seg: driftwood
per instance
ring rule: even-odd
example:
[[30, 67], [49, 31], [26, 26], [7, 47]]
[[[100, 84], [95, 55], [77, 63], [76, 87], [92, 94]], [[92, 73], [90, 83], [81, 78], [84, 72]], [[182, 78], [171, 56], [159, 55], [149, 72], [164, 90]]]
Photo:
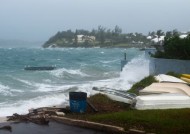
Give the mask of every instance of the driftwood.
[[4, 126], [0, 127], [0, 130], [6, 130], [12, 132], [12, 127], [8, 125], [6, 126]]
[[65, 114], [70, 113], [70, 109], [68, 108], [63, 108], [49, 107], [42, 107], [44, 108], [32, 109], [29, 110], [29, 114], [35, 114], [44, 113], [50, 115], [56, 115], [55, 112], [64, 112]]
[[30, 116], [29, 114], [25, 115], [20, 115], [16, 113], [14, 114], [13, 115], [13, 116], [8, 117], [8, 121], [21, 121], [22, 123], [22, 121], [26, 122], [29, 121], [37, 124], [44, 125], [48, 125], [49, 121], [50, 120], [46, 120], [48, 119], [43, 115], [35, 116]]
[[87, 102], [87, 103], [90, 108], [95, 112], [99, 112], [98, 111], [94, 106], [88, 99]]
[[65, 108], [48, 107], [47, 107], [42, 107], [44, 108], [33, 109], [29, 109], [29, 113], [25, 115], [20, 115], [16, 113], [11, 116], [7, 117], [8, 119], [8, 121], [19, 121], [23, 122], [21, 121], [28, 122], [26, 121], [32, 122], [38, 124], [44, 125], [48, 125], [49, 121], [49, 118], [47, 117], [54, 115], [58, 115], [55, 113], [60, 112], [69, 113], [70, 111], [69, 109]]

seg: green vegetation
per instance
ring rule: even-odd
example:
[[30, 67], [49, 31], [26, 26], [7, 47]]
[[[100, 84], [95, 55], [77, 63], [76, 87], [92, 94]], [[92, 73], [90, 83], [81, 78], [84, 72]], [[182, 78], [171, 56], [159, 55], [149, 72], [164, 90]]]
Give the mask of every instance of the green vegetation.
[[[131, 46], [135, 47], [131, 44], [137, 44], [142, 45], [143, 48], [145, 44], [146, 46], [150, 45], [150, 40], [146, 38], [146, 36], [140, 33], [130, 33], [126, 34], [122, 33], [122, 29], [118, 26], [115, 26], [115, 28], [113, 30], [105, 28], [106, 27], [99, 26], [97, 30], [95, 29], [89, 31], [81, 29], [82, 30], [77, 30], [74, 32], [70, 30], [59, 32], [58, 32], [47, 41], [43, 46], [44, 48], [51, 47], [97, 47], [95, 46], [104, 47], [131, 47]], [[82, 35], [83, 35], [83, 37], [79, 36]]]
[[[164, 32], [162, 30], [152, 31], [154, 32], [149, 32], [148, 35], [144, 35], [141, 33], [122, 33], [122, 29], [118, 26], [117, 25], [112, 29], [108, 29], [104, 27], [98, 25], [98, 29], [93, 29], [90, 31], [82, 29], [74, 31], [69, 30], [65, 31], [60, 31], [58, 32], [42, 45], [44, 48], [53, 47], [135, 47], [139, 48], [150, 47], [156, 47], [158, 51], [157, 52], [154, 56], [155, 57], [160, 58], [181, 59], [190, 59], [190, 32], [188, 32], [189, 36], [187, 38], [183, 39], [180, 38], [179, 35], [183, 34], [176, 30]], [[164, 36], [164, 40], [163, 42], [163, 38]]]
[[139, 110], [131, 109], [127, 104], [111, 100], [107, 97], [105, 95], [97, 94], [96, 95], [89, 97], [90, 102], [100, 111], [97, 113], [92, 113], [86, 112], [86, 114], [72, 114], [66, 115], [66, 117], [83, 120], [85, 120], [102, 123], [112, 125], [123, 127], [127, 132], [130, 129], [135, 129], [145, 131], [149, 133], [166, 134], [174, 134], [178, 133], [189, 134], [190, 132], [190, 122], [189, 124], [190, 116], [190, 109], [176, 109], [154, 110]]
[[172, 34], [174, 35], [169, 35], [165, 37], [164, 43], [163, 46], [163, 50], [158, 50], [156, 54], [155, 53], [154, 57], [159, 58], [176, 59], [186, 60], [190, 60], [190, 34], [185, 38], [181, 39], [178, 34]]
[[[165, 134], [174, 134], [178, 133], [189, 134], [190, 132], [190, 122], [189, 124], [190, 116], [190, 109], [174, 109], [152, 110], [137, 110], [133, 109], [128, 105], [124, 103], [118, 102], [111, 100], [106, 96], [101, 94], [97, 94], [93, 96], [91, 96], [88, 100], [100, 111], [97, 113], [89, 113], [87, 110], [86, 114], [74, 114], [66, 115], [66, 117], [78, 119], [91, 121], [101, 123], [118, 126], [122, 127], [127, 131], [130, 129], [142, 130], [148, 133]], [[156, 81], [153, 76], [149, 76], [138, 82], [130, 89], [130, 92], [133, 92], [138, 93], [138, 90], [143, 88], [147, 86]], [[173, 72], [168, 72], [169, 76], [170, 75], [178, 76], [179, 75]]]
[[134, 93], [138, 95], [139, 94], [139, 90], [140, 90], [150, 85], [154, 82], [157, 82], [154, 77], [154, 76], [151, 75], [146, 77], [145, 78], [138, 82], [134, 84], [130, 90], [127, 91], [133, 93]]
[[178, 78], [182, 77], [180, 76], [182, 75], [174, 72], [168, 72], [167, 75], [173, 76]]
[[107, 114], [101, 114], [91, 115], [87, 116], [88, 119], [92, 121], [110, 124], [123, 127], [127, 130], [131, 128], [135, 129], [144, 130], [147, 132], [153, 132], [159, 134], [186, 133], [186, 134], [190, 133], [190, 124], [189, 122], [190, 118], [189, 113], [190, 115], [190, 109], [171, 109], [169, 110], [140, 110], [142, 111], [134, 110], [130, 110], [123, 112], [118, 112]]

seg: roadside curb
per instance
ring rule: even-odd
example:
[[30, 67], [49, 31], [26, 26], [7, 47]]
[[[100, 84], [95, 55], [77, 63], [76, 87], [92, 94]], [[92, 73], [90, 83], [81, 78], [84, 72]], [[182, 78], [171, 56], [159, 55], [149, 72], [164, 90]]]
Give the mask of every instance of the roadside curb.
[[127, 134], [127, 132], [123, 129], [125, 128], [110, 125], [104, 124], [93, 122], [81, 120], [72, 119], [64, 117], [51, 116], [50, 119], [63, 123], [69, 125], [78, 126], [80, 127], [92, 129], [105, 132], [110, 134], [112, 133], [116, 134], [114, 133], [121, 134]]

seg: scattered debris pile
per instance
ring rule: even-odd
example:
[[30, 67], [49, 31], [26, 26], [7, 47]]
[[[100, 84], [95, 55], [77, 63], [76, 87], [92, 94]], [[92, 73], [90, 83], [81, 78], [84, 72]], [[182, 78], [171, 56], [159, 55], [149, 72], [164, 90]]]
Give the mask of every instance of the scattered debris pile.
[[11, 132], [12, 132], [12, 127], [9, 125], [4, 126], [0, 127], [0, 130], [5, 130]]
[[20, 115], [16, 113], [15, 113], [11, 116], [6, 117], [9, 119], [6, 121], [13, 121], [28, 122], [32, 122], [36, 124], [44, 125], [48, 125], [49, 121], [49, 117], [53, 115], [62, 116], [63, 116], [68, 113], [70, 113], [70, 110], [67, 108], [63, 108], [47, 107], [42, 107], [44, 108], [33, 109], [29, 109], [29, 113], [25, 115]]

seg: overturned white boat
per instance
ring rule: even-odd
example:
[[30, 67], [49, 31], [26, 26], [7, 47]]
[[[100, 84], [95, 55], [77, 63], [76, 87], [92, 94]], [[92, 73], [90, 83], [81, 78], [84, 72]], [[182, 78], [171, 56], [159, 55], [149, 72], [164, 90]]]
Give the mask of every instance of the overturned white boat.
[[186, 83], [184, 84], [188, 83], [180, 79], [173, 76], [168, 75], [164, 74], [160, 74], [156, 76], [153, 77], [159, 82], [166, 82], [179, 83]]
[[162, 93], [164, 94], [154, 95], [149, 95], [139, 96], [136, 98], [137, 102], [136, 103], [135, 108], [139, 110], [152, 109], [168, 109], [185, 108], [190, 108], [190, 97], [186, 95], [182, 94]]
[[117, 101], [129, 104], [134, 104], [136, 101], [136, 95], [132, 93], [124, 92], [108, 88], [103, 88], [103, 89], [95, 87], [92, 88], [95, 92], [103, 94], [107, 96], [111, 99]]
[[149, 86], [143, 89], [139, 92], [140, 94], [140, 96], [136, 97], [136, 103], [135, 108], [138, 109], [163, 109], [182, 108], [190, 108], [190, 88], [187, 84], [181, 83], [154, 83]]
[[138, 92], [140, 93], [138, 94], [143, 95], [154, 94], [169, 93], [179, 93], [184, 94], [190, 96], [190, 88], [187, 84], [179, 83], [152, 83], [150, 86], [146, 87]]

